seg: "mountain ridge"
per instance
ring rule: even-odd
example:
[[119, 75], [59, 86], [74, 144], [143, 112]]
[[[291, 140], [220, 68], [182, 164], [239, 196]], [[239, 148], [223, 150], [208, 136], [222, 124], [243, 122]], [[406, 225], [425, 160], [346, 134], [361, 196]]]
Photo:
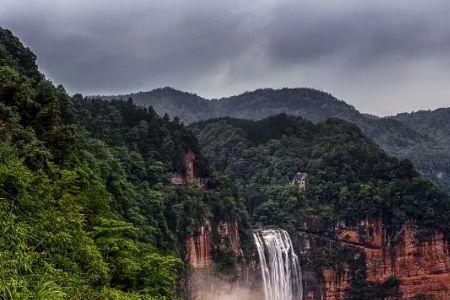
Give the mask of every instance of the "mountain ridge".
[[[258, 89], [233, 96], [208, 100], [196, 94], [185, 92], [170, 87], [166, 87], [146, 92], [104, 97], [108, 99], [125, 98], [132, 98], [138, 105], [152, 106], [158, 114], [167, 114], [171, 117], [177, 117], [182, 121], [189, 124], [213, 118], [228, 117], [255, 120], [259, 120], [269, 116], [284, 113], [296, 116], [300, 116], [315, 123], [330, 118], [339, 118], [354, 123], [359, 126], [366, 136], [372, 139], [388, 153], [397, 157], [410, 159], [425, 176], [433, 181], [443, 190], [450, 192], [450, 153], [450, 138], [443, 139], [441, 135], [433, 135], [434, 126], [427, 130], [417, 128], [416, 115], [420, 116], [424, 113], [405, 113], [387, 117], [383, 117], [359, 112], [355, 107], [341, 100], [326, 92], [310, 88], [290, 88], [274, 89], [270, 88]], [[450, 133], [450, 128], [446, 132]]]

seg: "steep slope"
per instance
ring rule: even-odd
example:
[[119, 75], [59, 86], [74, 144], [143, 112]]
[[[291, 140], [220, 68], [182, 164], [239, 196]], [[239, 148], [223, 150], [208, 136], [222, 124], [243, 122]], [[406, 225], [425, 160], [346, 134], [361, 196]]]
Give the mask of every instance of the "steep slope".
[[[176, 120], [160, 117], [151, 109], [140, 107], [131, 102], [85, 99], [79, 96], [69, 97], [62, 86], [56, 87], [39, 72], [32, 52], [23, 46], [10, 31], [0, 28], [0, 232], [0, 299], [177, 299], [182, 296], [184, 278], [189, 265], [184, 262], [188, 251], [185, 241], [197, 238], [199, 229], [208, 219], [215, 234], [218, 224], [227, 224], [231, 217], [236, 228], [242, 229], [245, 217], [241, 201], [232, 182], [216, 173], [211, 172], [199, 151], [196, 139], [190, 131]], [[226, 253], [229, 260], [236, 259], [226, 235], [217, 234], [224, 239], [214, 242], [213, 258], [218, 260]], [[206, 187], [200, 180], [200, 176], [208, 176], [210, 183]]]
[[[246, 206], [255, 224], [285, 228], [295, 237], [305, 273], [306, 293], [313, 299], [406, 299], [423, 294], [444, 300], [449, 291], [450, 261], [447, 241], [450, 236], [450, 199], [430, 182], [421, 178], [409, 162], [387, 156], [377, 145], [363, 135], [359, 128], [352, 124], [338, 119], [329, 119], [315, 124], [297, 117], [277, 115], [260, 121], [254, 121], [226, 118], [204, 121], [191, 125], [198, 137], [205, 155], [217, 169], [236, 178], [247, 201]], [[305, 189], [297, 180], [295, 175], [299, 172], [307, 174]], [[415, 283], [420, 277], [421, 283]]]
[[450, 144], [450, 108], [442, 108], [435, 110], [419, 111], [411, 113], [402, 113], [397, 115], [389, 118], [397, 120], [401, 122], [412, 129], [423, 134], [429, 135], [437, 140], [441, 140], [447, 144]]
[[433, 139], [436, 143], [426, 143], [419, 146], [412, 152], [410, 152], [408, 156], [415, 164], [428, 178], [432, 178], [439, 186], [448, 191], [450, 184], [450, 108], [443, 108], [432, 111], [420, 111], [412, 113], [402, 113], [387, 119], [398, 121], [418, 133], [428, 136]]

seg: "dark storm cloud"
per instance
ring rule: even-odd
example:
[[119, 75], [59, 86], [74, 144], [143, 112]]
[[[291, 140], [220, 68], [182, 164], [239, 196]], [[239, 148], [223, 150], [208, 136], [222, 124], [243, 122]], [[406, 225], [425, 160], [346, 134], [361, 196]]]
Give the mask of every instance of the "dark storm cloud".
[[306, 11], [295, 5], [283, 7], [275, 14], [281, 17], [276, 18], [269, 28], [270, 36], [270, 42], [269, 51], [271, 58], [278, 62], [291, 63], [303, 62], [307, 63], [328, 56], [339, 55], [354, 63], [368, 64], [378, 62], [393, 56], [403, 59], [410, 59], [425, 56], [436, 56], [443, 55], [447, 56], [450, 49], [450, 20], [448, 16], [449, 3], [443, 2], [434, 7], [426, 5], [415, 7], [412, 0], [411, 5], [400, 8], [389, 5], [380, 5], [376, 7], [354, 7], [332, 14], [321, 13], [322, 8], [318, 7]]
[[221, 15], [221, 10], [215, 9], [210, 13], [205, 9], [191, 9], [183, 6], [173, 7], [166, 5], [150, 5], [145, 2], [140, 3], [123, 1], [110, 3], [106, 2], [92, 3], [86, 2], [79, 5], [75, 2], [64, 10], [63, 1], [55, 9], [50, 2], [36, 1], [28, 10], [24, 7], [3, 15], [6, 24], [14, 30], [38, 53], [40, 63], [51, 77], [62, 81], [71, 88], [83, 91], [108, 90], [120, 90], [138, 86], [147, 81], [162, 81], [166, 78], [198, 74], [205, 72], [220, 60], [232, 59], [247, 38], [238, 31], [240, 19], [229, 14]]
[[[71, 92], [96, 93], [116, 93], [148, 89], [168, 85], [197, 92], [209, 96], [223, 96], [249, 89], [267, 86], [273, 87], [306, 85], [325, 89], [356, 105], [360, 109], [381, 114], [426, 107], [450, 106], [450, 90], [447, 83], [450, 78], [450, 2], [445, 0], [409, 1], [324, 0], [284, 1], [261, 0], [257, 1], [167, 0], [146, 1], [142, 0], [90, 1], [48, 0], [32, 1], [0, 0], [0, 25], [10, 28], [24, 40], [38, 55], [41, 68], [50, 78], [65, 85]], [[423, 99], [431, 88], [434, 92], [425, 103]]]

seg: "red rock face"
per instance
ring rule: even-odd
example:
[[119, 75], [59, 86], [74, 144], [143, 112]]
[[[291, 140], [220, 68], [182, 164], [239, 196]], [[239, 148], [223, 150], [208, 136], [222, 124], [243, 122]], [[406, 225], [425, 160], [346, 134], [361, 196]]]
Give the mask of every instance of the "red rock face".
[[198, 235], [190, 236], [186, 241], [186, 248], [187, 260], [194, 269], [202, 269], [210, 267], [213, 263], [212, 250], [212, 233], [213, 229], [223, 240], [229, 241], [231, 247], [236, 256], [240, 254], [240, 243], [237, 222], [233, 220], [231, 221], [220, 223], [216, 228], [212, 228], [209, 221], [206, 221], [204, 225], [200, 227]]
[[191, 265], [195, 269], [208, 267], [212, 265], [212, 260], [211, 245], [212, 237], [211, 226], [208, 220], [200, 229], [200, 234], [195, 236], [191, 236], [186, 240], [187, 259]]
[[[398, 236], [396, 243], [390, 243], [382, 223], [377, 220], [368, 220], [359, 225], [366, 229], [366, 234], [362, 235], [359, 229], [340, 228], [337, 236], [339, 240], [353, 245], [365, 254], [367, 268], [366, 272], [367, 280], [377, 283], [383, 283], [392, 276], [400, 281], [400, 287], [401, 299], [409, 299], [417, 295], [427, 295], [436, 300], [445, 300], [450, 299], [450, 260], [449, 245], [442, 234], [434, 234], [425, 241], [418, 241], [414, 236], [416, 228], [412, 222], [405, 224]], [[328, 269], [323, 271], [324, 281], [325, 299], [330, 300], [345, 299], [345, 294], [351, 283], [350, 275], [346, 272], [340, 277], [332, 270]]]
[[341, 275], [339, 275], [331, 269], [325, 269], [323, 272], [324, 282], [325, 300], [337, 300], [344, 299], [348, 289], [351, 283], [351, 278], [349, 272], [345, 272]]

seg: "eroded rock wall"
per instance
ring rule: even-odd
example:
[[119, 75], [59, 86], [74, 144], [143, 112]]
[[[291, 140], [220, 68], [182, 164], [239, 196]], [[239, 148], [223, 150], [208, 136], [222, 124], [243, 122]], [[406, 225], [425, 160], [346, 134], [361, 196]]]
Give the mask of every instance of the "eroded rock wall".
[[188, 237], [186, 241], [186, 259], [194, 269], [201, 269], [211, 267], [213, 263], [213, 251], [212, 244], [213, 234], [218, 234], [219, 240], [224, 243], [228, 243], [236, 256], [240, 256], [240, 242], [239, 238], [238, 225], [235, 220], [231, 220], [219, 223], [219, 224], [213, 228], [210, 221], [206, 221], [198, 230], [198, 234]]
[[211, 266], [213, 261], [212, 256], [212, 247], [211, 249], [212, 241], [212, 233], [211, 226], [209, 221], [205, 222], [199, 229], [199, 234], [192, 236], [188, 237], [186, 243], [186, 248], [187, 260], [194, 269], [205, 268]]
[[[399, 295], [392, 299], [409, 299], [419, 295], [430, 296], [436, 300], [445, 300], [450, 299], [450, 260], [449, 245], [442, 235], [437, 233], [419, 241], [415, 237], [416, 228], [412, 222], [406, 223], [399, 234], [394, 237], [390, 237], [396, 241], [388, 240], [382, 223], [378, 220], [367, 220], [357, 228], [340, 228], [336, 238], [344, 243], [348, 243], [356, 247], [358, 252], [362, 253], [365, 257], [366, 269], [366, 279], [377, 284], [381, 284], [391, 278], [396, 278], [399, 282]], [[352, 280], [348, 266], [346, 270], [338, 274], [329, 268], [323, 271], [325, 299], [330, 300], [344, 299]]]

